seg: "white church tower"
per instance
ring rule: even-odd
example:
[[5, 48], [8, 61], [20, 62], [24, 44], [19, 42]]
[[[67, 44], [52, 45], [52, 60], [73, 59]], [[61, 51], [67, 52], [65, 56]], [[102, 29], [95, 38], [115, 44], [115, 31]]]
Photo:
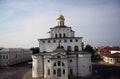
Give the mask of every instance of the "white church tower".
[[69, 79], [74, 77], [78, 77], [80, 76], [85, 77], [91, 75], [92, 71], [91, 60], [91, 54], [87, 52], [83, 52], [82, 49], [82, 37], [75, 37], [75, 31], [72, 30], [71, 27], [65, 26], [65, 22], [64, 24], [65, 19], [63, 15], [59, 15], [56, 20], [57, 20], [57, 26], [50, 28], [50, 31], [48, 33], [48, 38], [38, 39], [39, 43], [39, 44], [40, 53], [38, 54], [32, 55], [32, 61], [33, 59], [32, 68], [32, 76], [33, 78], [37, 78], [42, 77], [48, 79]]

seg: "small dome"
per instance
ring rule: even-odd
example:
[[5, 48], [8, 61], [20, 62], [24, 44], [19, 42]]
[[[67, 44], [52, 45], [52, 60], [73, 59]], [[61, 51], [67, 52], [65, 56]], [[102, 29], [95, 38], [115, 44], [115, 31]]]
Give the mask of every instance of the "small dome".
[[59, 20], [63, 19], [64, 21], [64, 16], [63, 15], [59, 15], [57, 18], [57, 20]]

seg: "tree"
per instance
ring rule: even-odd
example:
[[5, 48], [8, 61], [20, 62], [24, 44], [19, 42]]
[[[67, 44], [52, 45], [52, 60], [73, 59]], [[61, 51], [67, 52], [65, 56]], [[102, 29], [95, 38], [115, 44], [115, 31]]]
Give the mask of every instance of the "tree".
[[90, 52], [93, 56], [95, 52], [92, 46], [90, 45], [86, 45], [86, 47], [84, 49], [85, 52]]
[[32, 50], [33, 54], [39, 53], [39, 47], [33, 47], [29, 49]]

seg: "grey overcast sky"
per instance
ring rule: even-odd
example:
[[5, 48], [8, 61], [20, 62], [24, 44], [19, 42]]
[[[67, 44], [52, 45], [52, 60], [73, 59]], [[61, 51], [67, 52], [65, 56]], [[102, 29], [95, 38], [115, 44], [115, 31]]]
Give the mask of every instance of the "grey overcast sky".
[[94, 46], [99, 46], [103, 45], [107, 46], [109, 45], [116, 46], [120, 45], [120, 0], [0, 0], [0, 47], [18, 47], [27, 48], [34, 47], [38, 46], [38, 42], [37, 39], [43, 38], [47, 37], [47, 31], [48, 33], [50, 27], [54, 27], [57, 23], [56, 21], [56, 17], [61, 13], [64, 15], [65, 19], [65, 25], [69, 26], [70, 27], [74, 30], [77, 37], [83, 37], [83, 42], [85, 42], [85, 44], [90, 44]]

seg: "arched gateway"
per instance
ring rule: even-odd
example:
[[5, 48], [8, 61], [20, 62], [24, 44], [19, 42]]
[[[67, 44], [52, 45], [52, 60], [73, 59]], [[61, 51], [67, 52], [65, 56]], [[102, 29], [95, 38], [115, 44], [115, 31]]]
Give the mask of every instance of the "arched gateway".
[[65, 19], [63, 15], [59, 15], [56, 20], [57, 20], [57, 25], [49, 29], [51, 30], [48, 33], [48, 38], [46, 38], [38, 39], [39, 43], [40, 53], [32, 55], [32, 76], [33, 78], [37, 78], [41, 77], [47, 79], [68, 79], [68, 76], [73, 76], [75, 77], [80, 76], [84, 77], [90, 75], [92, 73], [91, 68], [92, 68], [91, 63], [91, 54], [86, 52], [84, 52], [80, 49], [82, 49], [82, 37], [75, 37], [75, 31], [72, 30], [71, 27], [66, 26], [64, 22], [65, 22]]

